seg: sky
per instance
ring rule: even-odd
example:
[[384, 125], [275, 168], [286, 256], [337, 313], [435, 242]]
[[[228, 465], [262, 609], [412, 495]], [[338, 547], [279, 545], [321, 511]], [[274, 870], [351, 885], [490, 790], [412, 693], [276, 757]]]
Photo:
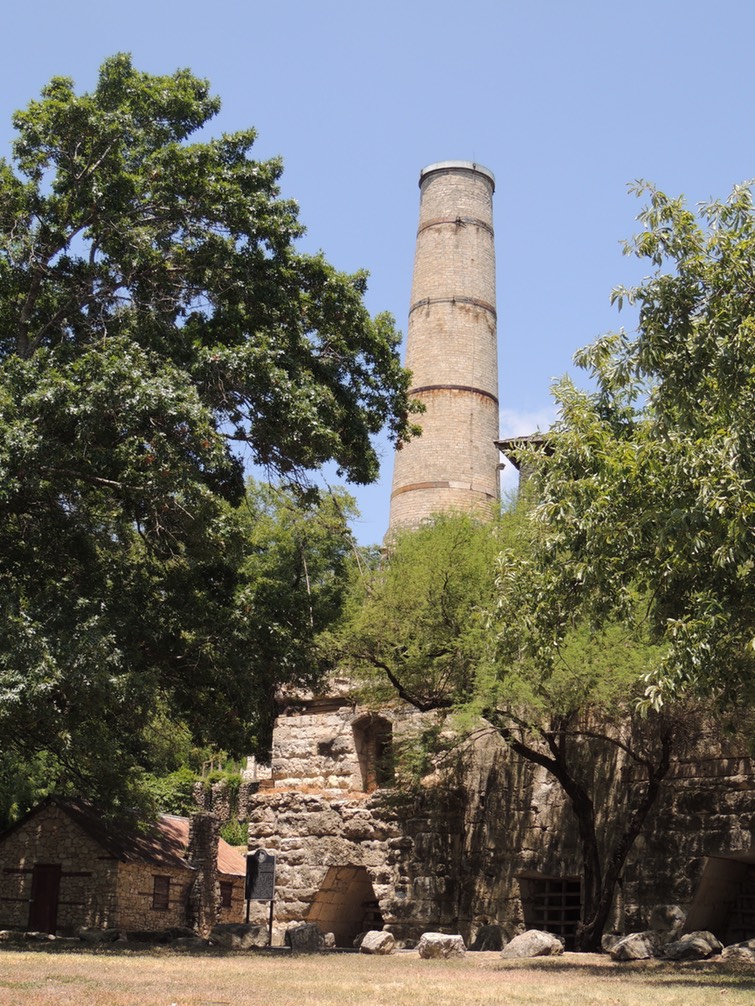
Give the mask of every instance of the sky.
[[[636, 0], [631, 4], [602, 0], [477, 0], [464, 4], [450, 0], [252, 0], [131, 0], [127, 5], [101, 0], [37, 0], [5, 5], [0, 53], [0, 156], [10, 156], [11, 113], [27, 104], [53, 75], [71, 76], [81, 91], [94, 87], [100, 62], [116, 52], [131, 52], [137, 69], [162, 74], [184, 66], [209, 79], [224, 108], [209, 128], [213, 135], [253, 126], [259, 131], [254, 155], [284, 157], [283, 195], [297, 199], [307, 231], [302, 248], [322, 252], [338, 269], [371, 273], [367, 302], [371, 311], [391, 311], [402, 331], [406, 329], [422, 167], [444, 159], [474, 160], [494, 171], [501, 421], [503, 437], [546, 428], [555, 416], [550, 386], [565, 373], [582, 385], [587, 378], [571, 364], [574, 352], [607, 331], [634, 324], [609, 304], [612, 287], [641, 280], [643, 265], [622, 255], [622, 241], [636, 232], [640, 202], [626, 190], [633, 179], [648, 178], [669, 194], [686, 196], [691, 205], [728, 195], [734, 185], [755, 176], [755, 2], [751, 0]], [[381, 482], [354, 492], [363, 515], [354, 529], [361, 543], [379, 542], [387, 527], [392, 461], [391, 447], [384, 443]], [[504, 487], [512, 485], [511, 470], [504, 473]]]

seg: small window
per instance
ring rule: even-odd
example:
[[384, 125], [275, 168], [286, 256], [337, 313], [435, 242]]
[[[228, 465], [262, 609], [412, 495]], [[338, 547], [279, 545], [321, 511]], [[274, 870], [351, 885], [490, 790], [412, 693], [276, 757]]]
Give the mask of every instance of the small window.
[[232, 907], [233, 888], [233, 882], [221, 881], [219, 885], [220, 887], [220, 903], [222, 908], [229, 909]]
[[170, 877], [154, 875], [153, 880], [153, 889], [152, 906], [153, 910], [166, 911], [169, 907], [170, 881]]

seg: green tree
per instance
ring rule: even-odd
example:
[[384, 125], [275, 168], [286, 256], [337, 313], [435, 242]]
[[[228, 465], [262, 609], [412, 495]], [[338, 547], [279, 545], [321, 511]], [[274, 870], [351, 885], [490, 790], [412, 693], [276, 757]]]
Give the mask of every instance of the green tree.
[[[555, 387], [561, 417], [540, 448], [520, 445], [534, 474], [527, 549], [502, 557], [497, 627], [501, 656], [514, 666], [535, 662], [539, 675], [554, 676], [569, 640], [581, 625], [599, 633], [615, 623], [647, 640], [646, 669], [627, 696], [635, 700], [631, 738], [657, 737], [643, 767], [648, 795], [685, 730], [678, 730], [678, 711], [696, 702], [713, 715], [724, 712], [742, 727], [753, 699], [755, 616], [752, 570], [755, 523], [755, 443], [751, 418], [755, 395], [755, 292], [755, 218], [749, 186], [737, 187], [726, 202], [713, 202], [693, 211], [644, 182], [634, 188], [649, 201], [638, 217], [644, 227], [625, 250], [649, 264], [652, 273], [635, 288], [614, 290], [615, 303], [633, 305], [638, 311], [637, 331], [606, 334], [575, 357], [592, 378], [592, 388], [582, 391], [566, 378]], [[616, 868], [612, 858], [590, 865], [585, 855], [587, 890], [598, 910], [585, 920], [584, 942], [596, 943]], [[559, 731], [543, 734], [542, 759], [556, 759]], [[578, 815], [582, 840], [591, 842], [588, 816]]]
[[[139, 73], [122, 54], [104, 62], [95, 91], [77, 96], [69, 79], [55, 78], [26, 110], [15, 115], [14, 163], [0, 161], [0, 747], [27, 757], [51, 751], [65, 775], [105, 800], [145, 757], [144, 727], [157, 705], [188, 725], [196, 739], [236, 751], [253, 740], [261, 696], [269, 696], [273, 673], [298, 675], [287, 638], [278, 664], [271, 653], [284, 634], [251, 635], [250, 603], [260, 612], [269, 598], [249, 586], [263, 543], [249, 544], [260, 499], [245, 500], [242, 465], [249, 460], [305, 487], [308, 473], [330, 459], [350, 481], [369, 482], [379, 469], [370, 437], [384, 426], [395, 441], [410, 435], [407, 373], [398, 365], [398, 335], [389, 316], [369, 317], [363, 302], [365, 275], [341, 275], [320, 256], [302, 255], [294, 244], [302, 232], [294, 202], [279, 198], [280, 162], [251, 160], [252, 130], [198, 143], [189, 140], [220, 108], [205, 83], [184, 70], [167, 77]], [[253, 678], [264, 664], [265, 684]]]
[[403, 530], [394, 534], [385, 555], [355, 578], [347, 606], [341, 635], [342, 655], [360, 674], [366, 675], [371, 695], [394, 693], [422, 711], [454, 708], [473, 694], [478, 669], [486, 650], [485, 614], [493, 602], [495, 579], [495, 557], [500, 544], [490, 525], [462, 513], [440, 514], [415, 530]]
[[[576, 945], [584, 951], [598, 948], [625, 861], [657, 798], [674, 749], [678, 748], [683, 710], [666, 708], [643, 717], [636, 708], [647, 670], [658, 657], [657, 650], [632, 620], [609, 623], [599, 632], [575, 621], [556, 646], [540, 646], [530, 615], [527, 570], [536, 575], [531, 555], [539, 528], [530, 518], [530, 505], [525, 501], [494, 524], [483, 524], [461, 514], [444, 515], [417, 530], [398, 534], [378, 568], [360, 581], [350, 601], [343, 637], [344, 653], [368, 677], [368, 695], [386, 698], [380, 675], [398, 696], [422, 711], [445, 710], [455, 713], [454, 723], [461, 737], [492, 729], [521, 758], [547, 771], [561, 788], [577, 824], [582, 865], [582, 910]], [[610, 780], [622, 765], [633, 775], [633, 786], [612, 786]], [[428, 730], [431, 744], [438, 731]]]
[[[628, 303], [638, 309], [637, 331], [606, 334], [575, 357], [593, 378], [593, 390], [579, 390], [567, 379], [556, 386], [561, 418], [548, 438], [548, 452], [531, 458], [538, 471], [533, 517], [539, 528], [529, 566], [520, 569], [534, 636], [546, 656], [578, 617], [599, 624], [610, 618], [640, 617], [655, 641], [665, 644], [646, 681], [645, 703], [654, 708], [686, 694], [712, 697], [722, 706], [744, 707], [752, 701], [755, 664], [755, 581], [752, 574], [755, 539], [755, 429], [751, 420], [755, 403], [755, 218], [749, 186], [736, 187], [728, 200], [700, 206], [698, 213], [647, 184], [635, 187], [649, 201], [638, 217], [644, 228], [625, 248], [653, 270], [637, 287], [613, 291], [619, 308]], [[634, 603], [638, 594], [645, 599], [639, 617]]]

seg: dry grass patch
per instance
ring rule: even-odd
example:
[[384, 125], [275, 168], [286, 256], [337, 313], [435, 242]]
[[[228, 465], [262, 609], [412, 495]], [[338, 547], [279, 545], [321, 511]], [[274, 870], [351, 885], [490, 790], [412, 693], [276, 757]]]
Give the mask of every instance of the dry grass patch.
[[413, 954], [399, 954], [383, 958], [354, 955], [287, 956], [258, 954], [182, 953], [161, 948], [142, 952], [126, 951], [93, 952], [49, 950], [0, 951], [0, 1006], [215, 1006], [494, 1006], [666, 1006], [709, 1006], [713, 1002], [731, 1006], [751, 1006], [755, 998], [755, 970], [746, 971], [714, 965], [658, 966], [615, 965], [605, 959], [573, 956], [541, 962], [503, 962], [496, 954], [470, 954], [462, 961], [423, 961]]

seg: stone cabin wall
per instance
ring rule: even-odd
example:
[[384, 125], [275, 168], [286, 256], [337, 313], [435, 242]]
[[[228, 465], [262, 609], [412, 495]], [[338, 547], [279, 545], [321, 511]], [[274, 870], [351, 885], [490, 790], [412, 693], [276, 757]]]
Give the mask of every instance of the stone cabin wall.
[[[154, 931], [174, 927], [187, 926], [187, 908], [189, 891], [196, 872], [191, 870], [165, 866], [157, 864], [121, 863], [118, 871], [117, 890], [117, 929], [124, 931]], [[155, 877], [169, 877], [168, 898], [168, 908], [153, 908]]]
[[[120, 862], [76, 824], [62, 808], [52, 804], [45, 807], [5, 838], [0, 847], [0, 928], [26, 930], [29, 924], [34, 866], [59, 864], [61, 869], [58, 899], [56, 931], [68, 935], [83, 927], [109, 928], [124, 931], [154, 931], [175, 926], [186, 926], [189, 889], [197, 873], [192, 869], [148, 863]], [[243, 877], [218, 874], [218, 881], [233, 883], [231, 907], [218, 909], [218, 922], [242, 922], [245, 914]], [[152, 907], [156, 875], [169, 878], [169, 896], [167, 909]]]
[[[124, 931], [153, 931], [173, 927], [183, 927], [190, 923], [189, 901], [190, 893], [197, 871], [150, 864], [122, 863], [118, 872], [117, 897], [117, 927]], [[233, 884], [230, 909], [220, 906], [218, 897], [217, 923], [240, 923], [245, 918], [244, 878], [218, 873], [218, 881]], [[153, 908], [154, 876], [170, 877], [168, 909]]]
[[117, 925], [117, 887], [118, 861], [78, 827], [61, 808], [51, 804], [35, 815], [24, 825], [8, 836], [0, 847], [0, 928], [25, 929], [28, 925], [34, 864], [62, 864], [57, 921], [59, 931], [72, 931], [81, 926], [112, 927]]

